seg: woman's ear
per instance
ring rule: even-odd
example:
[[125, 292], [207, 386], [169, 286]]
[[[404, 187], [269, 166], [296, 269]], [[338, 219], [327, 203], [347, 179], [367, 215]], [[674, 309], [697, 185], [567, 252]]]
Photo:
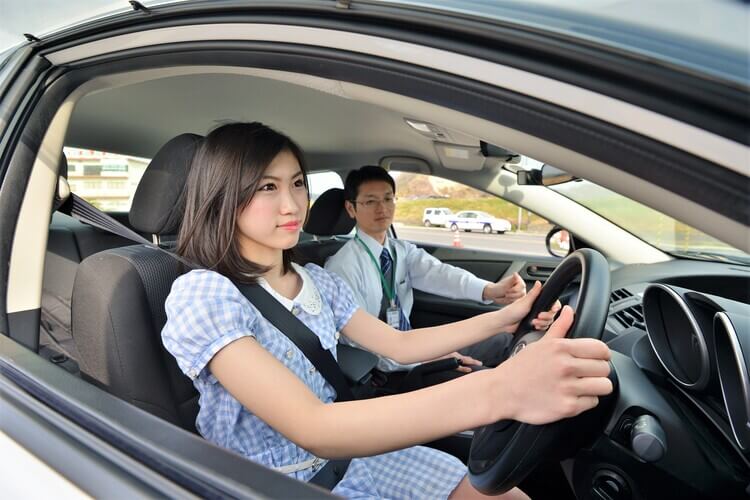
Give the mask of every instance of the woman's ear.
[[356, 219], [356, 212], [355, 205], [351, 202], [347, 200], [346, 200], [344, 204], [346, 210], [351, 219]]

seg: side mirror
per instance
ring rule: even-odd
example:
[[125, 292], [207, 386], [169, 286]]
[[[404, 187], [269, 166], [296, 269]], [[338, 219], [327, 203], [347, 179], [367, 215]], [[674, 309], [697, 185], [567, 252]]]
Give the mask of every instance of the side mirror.
[[550, 230], [545, 239], [546, 247], [549, 253], [555, 257], [564, 258], [575, 250], [573, 242], [568, 231], [558, 226], [555, 226]]

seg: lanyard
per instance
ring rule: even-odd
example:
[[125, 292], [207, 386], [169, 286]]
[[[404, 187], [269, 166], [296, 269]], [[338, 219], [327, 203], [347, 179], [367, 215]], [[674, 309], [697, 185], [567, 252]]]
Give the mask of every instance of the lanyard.
[[[391, 288], [391, 286], [387, 283], [382, 271], [380, 264], [376, 259], [366, 244], [359, 237], [356, 233], [355, 238], [365, 250], [371, 259], [377, 270], [382, 284], [383, 290], [392, 306], [395, 304], [395, 292]], [[395, 252], [394, 250], [393, 261], [393, 280], [395, 283], [396, 277], [396, 259]]]

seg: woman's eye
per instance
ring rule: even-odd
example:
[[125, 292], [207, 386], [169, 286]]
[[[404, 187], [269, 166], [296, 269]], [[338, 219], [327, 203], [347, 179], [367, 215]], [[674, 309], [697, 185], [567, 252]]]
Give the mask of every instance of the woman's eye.
[[275, 185], [270, 183], [262, 186], [257, 190], [262, 191], [271, 191], [275, 189]]
[[294, 182], [294, 186], [299, 188], [300, 187], [305, 187], [305, 185], [304, 181], [300, 179]]

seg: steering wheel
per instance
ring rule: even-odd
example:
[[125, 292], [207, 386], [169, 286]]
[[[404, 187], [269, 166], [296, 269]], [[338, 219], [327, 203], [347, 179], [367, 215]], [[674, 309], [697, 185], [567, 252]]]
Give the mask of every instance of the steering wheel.
[[[540, 461], [556, 455], [570, 438], [573, 422], [586, 414], [545, 425], [532, 425], [509, 420], [503, 420], [476, 430], [472, 440], [468, 464], [470, 480], [473, 486], [484, 494], [497, 494], [510, 490], [528, 475]], [[549, 309], [565, 290], [580, 276], [580, 282], [575, 319], [567, 335], [568, 338], [590, 338], [601, 339], [608, 312], [610, 288], [610, 275], [608, 263], [603, 255], [593, 249], [581, 249], [572, 253], [562, 261], [548, 279], [526, 318], [520, 323], [510, 347], [510, 356], [515, 355], [532, 342], [539, 340], [545, 333], [533, 330], [531, 322], [541, 312]]]

